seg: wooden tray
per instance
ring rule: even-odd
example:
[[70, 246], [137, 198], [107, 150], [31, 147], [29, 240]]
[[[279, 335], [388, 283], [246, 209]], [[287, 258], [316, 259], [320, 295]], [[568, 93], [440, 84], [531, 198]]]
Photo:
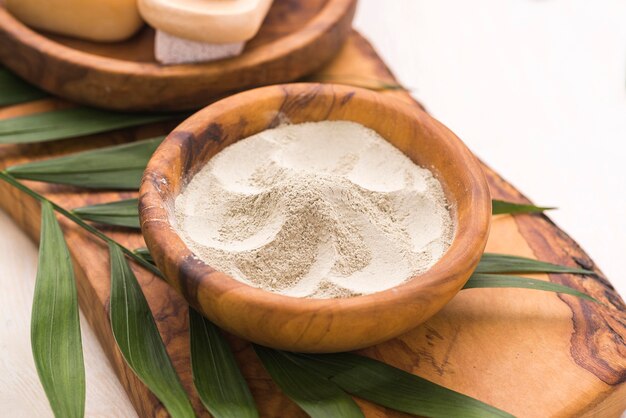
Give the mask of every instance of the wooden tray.
[[130, 40], [119, 43], [96, 43], [35, 32], [17, 20], [0, 5], [0, 61], [23, 78], [58, 96], [91, 106], [122, 110], [149, 110], [164, 111], [198, 109], [220, 96], [250, 87], [291, 81], [311, 73], [319, 68], [335, 55], [349, 34], [357, 0], [276, 0], [257, 36], [247, 44], [243, 54], [234, 58], [203, 64], [167, 66], [159, 65], [154, 58], [154, 31], [148, 26]]
[[[626, 305], [601, 273], [598, 278], [563, 275], [537, 275], [542, 279], [569, 285], [593, 295], [610, 307], [606, 308], [570, 296], [530, 290], [506, 289], [476, 289], [463, 291], [437, 315], [418, 328], [394, 340], [361, 352], [481, 400], [521, 417], [567, 417], [572, 416], [617, 417], [626, 407]], [[109, 270], [106, 246], [73, 225], [63, 221], [67, 240], [75, 262], [81, 307], [93, 327], [140, 417], [165, 416], [163, 408], [126, 366], [115, 346], [108, 319]], [[552, 262], [598, 270], [576, 243], [544, 216], [521, 215], [516, 217], [502, 216], [494, 218], [487, 251], [522, 255]], [[200, 416], [206, 416], [193, 389], [189, 361], [187, 306], [181, 297], [162, 281], [140, 269], [135, 269], [168, 350]], [[339, 56], [315, 78], [330, 80], [358, 80], [359, 84], [393, 83], [394, 79], [370, 45], [357, 34], [353, 34]], [[154, 135], [168, 130], [172, 125], [163, 124], [139, 129], [91, 137], [89, 141], [71, 140], [44, 144], [0, 147], [0, 167]], [[245, 341], [231, 337], [232, 346], [263, 417], [297, 417], [305, 415], [277, 389]], [[35, 241], [39, 233], [39, 207], [36, 202], [4, 183], [0, 183], [0, 204]], [[131, 197], [133, 193], [89, 193], [71, 188], [31, 183], [42, 193], [68, 208]], [[523, 202], [527, 201], [518, 191], [485, 166], [493, 197]], [[48, 100], [0, 110], [0, 118], [36, 112], [59, 105], [59, 101]], [[144, 245], [140, 234], [117, 229], [107, 229], [111, 236], [132, 248]], [[400, 417], [405, 415], [358, 400], [368, 417]], [[385, 92], [417, 105], [408, 94], [398, 91]]]

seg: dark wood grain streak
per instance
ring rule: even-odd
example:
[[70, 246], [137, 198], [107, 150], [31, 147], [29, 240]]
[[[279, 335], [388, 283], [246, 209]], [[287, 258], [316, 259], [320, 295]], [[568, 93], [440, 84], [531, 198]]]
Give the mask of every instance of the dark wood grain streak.
[[[626, 311], [626, 304], [617, 294], [614, 288], [593, 261], [569, 235], [560, 229], [546, 215], [516, 216], [515, 221], [521, 234], [525, 238], [537, 259], [574, 267], [581, 267], [594, 271], [598, 277], [583, 277], [572, 275], [550, 275], [551, 281], [569, 286], [608, 302], [609, 308], [598, 307], [580, 299], [561, 295], [560, 298], [569, 306], [573, 313], [574, 331], [572, 335], [571, 354], [578, 364], [592, 373], [608, 385], [619, 385], [626, 382]], [[490, 169], [485, 168], [487, 175], [496, 180], [491, 182], [497, 198], [524, 203], [530, 203], [529, 199], [516, 190], [507, 185], [503, 179]]]
[[[368, 355], [504, 409], [520, 417], [618, 417], [626, 406], [626, 386], [621, 377], [626, 369], [626, 357], [619, 347], [619, 335], [623, 338], [624, 306], [621, 298], [603, 278], [539, 275], [544, 280], [567, 279], [569, 284], [585, 290], [611, 307], [611, 312], [602, 311], [598, 305], [584, 303], [584, 309], [575, 309], [576, 299], [530, 290], [464, 290], [426, 323], [392, 341], [361, 351]], [[140, 417], [167, 416], [161, 405], [132, 374], [117, 352], [110, 330], [107, 311], [109, 293], [108, 260], [105, 247], [73, 225], [63, 222], [76, 269], [81, 306]], [[525, 216], [493, 218], [488, 251], [511, 253], [574, 265], [580, 263], [594, 267], [583, 251], [543, 217]], [[134, 268], [181, 378], [187, 388], [191, 388], [186, 323], [186, 303], [172, 288], [143, 270]], [[166, 133], [170, 127], [153, 126], [82, 139], [35, 145], [0, 146], [0, 167], [8, 165]], [[257, 360], [248, 343], [229, 335], [229, 340], [264, 417], [305, 417], [294, 404], [281, 394]], [[342, 51], [320, 74], [325, 80], [353, 75], [358, 85], [365, 78], [388, 82], [396, 82], [366, 40], [355, 34]], [[33, 200], [0, 182], [0, 205], [33, 240], [38, 240], [39, 207]], [[131, 197], [131, 193], [85, 193], [71, 188], [28, 183], [67, 208]], [[35, 103], [0, 109], [0, 118], [69, 106], [63, 101], [45, 100]], [[523, 200], [523, 195], [484, 165], [492, 193], [496, 197]], [[111, 228], [106, 233], [133, 249], [144, 245], [141, 235]], [[358, 400], [368, 417], [401, 417], [405, 415]], [[525, 224], [532, 224], [538, 235], [549, 236], [540, 246], [526, 229]], [[387, 90], [385, 94], [416, 105], [407, 93]], [[196, 395], [190, 391], [197, 412], [204, 417]], [[586, 337], [591, 332], [606, 336], [606, 341]]]
[[[598, 274], [598, 279], [583, 280], [569, 275], [551, 275], [551, 281], [567, 285], [588, 293], [602, 295], [615, 309], [595, 309], [579, 300], [560, 296], [574, 313], [574, 333], [572, 337], [572, 355], [578, 364], [591, 372], [607, 384], [616, 385], [626, 382], [626, 373], [623, 362], [611, 360], [626, 356], [626, 307], [621, 299], [615, 297], [615, 291], [592, 261], [569, 236], [561, 231], [549, 219], [543, 218], [530, 223], [529, 219], [516, 221], [520, 231], [530, 244], [538, 258], [565, 265], [586, 265]], [[558, 248], [562, 250], [555, 254], [554, 249]]]

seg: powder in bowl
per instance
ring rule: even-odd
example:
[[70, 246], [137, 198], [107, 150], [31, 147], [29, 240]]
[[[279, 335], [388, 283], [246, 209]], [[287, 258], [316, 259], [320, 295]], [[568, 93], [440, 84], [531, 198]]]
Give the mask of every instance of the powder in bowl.
[[444, 254], [453, 240], [455, 227], [441, 184], [430, 171], [417, 165], [374, 131], [357, 123], [345, 121], [325, 121], [280, 126], [243, 139], [219, 152], [194, 176], [175, 202], [175, 214], [178, 233], [189, 248], [204, 262], [246, 284], [280, 294], [296, 297], [323, 298], [348, 297], [374, 293], [394, 287], [432, 267]]

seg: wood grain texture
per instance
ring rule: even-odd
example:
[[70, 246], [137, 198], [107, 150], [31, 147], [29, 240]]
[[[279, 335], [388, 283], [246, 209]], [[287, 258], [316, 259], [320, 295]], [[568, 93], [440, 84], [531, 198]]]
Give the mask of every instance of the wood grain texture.
[[[601, 273], [575, 242], [542, 215], [523, 215], [518, 217], [500, 216], [493, 218], [487, 250], [521, 255], [573, 266], [583, 265], [600, 273], [598, 278], [567, 275], [536, 275], [540, 279], [566, 283], [587, 292], [607, 304], [606, 308], [568, 296], [530, 290], [506, 289], [476, 289], [462, 291], [443, 309], [419, 327], [389, 342], [366, 349], [360, 352], [487, 402], [521, 417], [617, 417], [626, 407], [625, 369], [626, 306]], [[140, 416], [166, 416], [165, 411], [128, 370], [114, 347], [107, 315], [109, 285], [107, 248], [64, 221], [70, 248], [76, 264], [81, 304]], [[197, 412], [202, 410], [192, 389], [188, 353], [187, 307], [182, 298], [170, 287], [139, 268], [134, 268], [185, 387], [191, 392]], [[281, 394], [261, 366], [247, 343], [235, 337], [228, 337], [263, 415], [267, 417], [299, 417], [303, 415], [294, 404]], [[168, 128], [156, 127], [93, 137], [82, 141], [65, 141], [48, 144], [0, 147], [1, 166], [149, 136]], [[367, 42], [354, 34], [339, 56], [321, 74], [328, 79], [346, 75], [392, 82], [393, 78]], [[33, 239], [38, 239], [38, 204], [4, 184], [0, 184], [0, 204]], [[88, 194], [72, 188], [31, 184], [54, 200], [70, 208], [133, 196], [129, 193]], [[487, 167], [483, 165], [493, 197], [527, 202], [519, 192]], [[0, 110], [0, 118], [64, 105], [57, 101], [44, 101]], [[107, 232], [130, 247], [143, 246], [140, 234], [111, 229]], [[368, 417], [400, 417], [405, 415], [358, 400]], [[390, 91], [385, 93], [415, 104], [407, 93]]]
[[95, 43], [35, 32], [18, 21], [0, 5], [0, 61], [23, 78], [58, 96], [80, 103], [104, 108], [122, 110], [187, 110], [201, 108], [222, 95], [252, 87], [291, 81], [311, 73], [330, 60], [339, 50], [349, 33], [357, 0], [276, 0], [257, 36], [248, 42], [242, 55], [229, 59], [201, 64], [166, 66], [158, 64], [154, 58], [154, 31], [147, 27], [128, 41], [117, 43]]
[[[158, 148], [147, 167], [140, 191], [139, 207], [142, 230], [151, 253], [170, 283], [194, 306], [220, 327], [240, 337], [265, 346], [296, 352], [341, 352], [368, 347], [404, 333], [426, 320], [445, 305], [464, 285], [477, 265], [486, 244], [491, 216], [491, 199], [486, 181], [478, 161], [453, 133], [415, 106], [370, 90], [333, 84], [295, 83], [260, 88], [237, 94], [208, 106], [179, 125]], [[440, 261], [418, 277], [388, 290], [365, 296], [341, 299], [299, 299], [268, 292], [244, 284], [200, 261], [184, 243], [175, 231], [173, 207], [175, 199], [190, 180], [216, 153], [239, 140], [277, 126], [286, 120], [295, 123], [343, 120], [357, 122], [375, 131], [419, 165], [430, 168], [441, 182], [455, 213], [457, 229], [450, 247]]]

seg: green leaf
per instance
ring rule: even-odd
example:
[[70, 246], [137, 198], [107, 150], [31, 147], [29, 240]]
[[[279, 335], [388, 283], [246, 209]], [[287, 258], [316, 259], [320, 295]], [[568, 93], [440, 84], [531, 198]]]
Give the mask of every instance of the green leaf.
[[524, 204], [520, 204], [499, 200], [494, 199], [492, 202], [492, 215], [505, 214], [511, 214], [534, 213], [541, 213], [547, 210], [552, 210], [556, 208], [551, 207], [540, 207], [532, 205]]
[[42, 204], [42, 216], [39, 261], [33, 303], [31, 323], [31, 344], [35, 363], [40, 380], [48, 398], [51, 407], [56, 417], [78, 418], [84, 416], [85, 400], [85, 377], [76, 286], [71, 258], [60, 227], [50, 203], [45, 201]]
[[357, 417], [364, 417], [363, 413], [353, 399], [344, 392], [335, 384], [316, 372], [302, 367], [299, 363], [294, 361], [293, 355], [276, 350], [254, 345], [255, 351], [272, 378], [282, 391], [308, 414], [314, 418], [340, 417], [344, 418]]
[[516, 276], [492, 274], [488, 274], [474, 273], [462, 289], [483, 288], [518, 288], [539, 290], [567, 294], [575, 296], [598, 303], [596, 299], [586, 294], [567, 286], [555, 283], [534, 279]]
[[190, 329], [191, 363], [195, 387], [201, 400], [209, 412], [216, 418], [257, 418], [258, 414], [254, 401], [247, 384], [236, 362], [230, 347], [216, 326], [203, 317], [191, 307], [189, 313]]
[[346, 74], [348, 75], [332, 74], [327, 75], [321, 74], [316, 74], [303, 79], [307, 82], [331, 83], [364, 88], [375, 91], [387, 91], [391, 90], [410, 91], [407, 88], [397, 83], [374, 78], [362, 77]]
[[114, 244], [109, 244], [109, 249], [111, 261], [111, 281], [110, 314], [112, 331], [118, 346], [125, 360], [139, 378], [159, 399], [173, 418], [186, 417], [195, 417], [193, 409], [169, 358], [149, 307], [135, 276], [128, 264], [120, 248]]
[[68, 185], [96, 189], [113, 189], [134, 190], [138, 189], [143, 173], [150, 158], [162, 141], [164, 137], [158, 137], [152, 139], [87, 151], [56, 158], [28, 163], [8, 168], [7, 171], [15, 178]]
[[300, 354], [290, 354], [299, 364], [328, 378], [348, 393], [386, 407], [411, 414], [434, 418], [464, 417], [469, 418], [512, 417], [512, 415], [470, 397], [443, 387], [420, 377], [370, 358], [348, 353], [318, 355]]
[[12, 105], [44, 98], [48, 95], [41, 90], [27, 83], [13, 74], [6, 68], [0, 68], [0, 106]]
[[589, 270], [558, 265], [540, 261], [528, 258], [509, 255], [489, 253], [484, 253], [474, 273], [569, 273], [576, 274], [595, 275], [595, 272]]
[[146, 261], [154, 265], [155, 263], [153, 258], [151, 254], [148, 249], [148, 248], [143, 247], [145, 248], [138, 248], [133, 251], [137, 256], [142, 258]]
[[0, 143], [26, 143], [41, 142], [72, 138], [142, 125], [155, 122], [180, 118], [182, 115], [162, 114], [148, 114], [120, 113], [88, 108], [78, 107], [73, 108], [57, 110], [0, 120]]
[[95, 222], [106, 225], [119, 226], [139, 229], [140, 225], [138, 211], [138, 199], [129, 199], [115, 202], [82, 207], [72, 211], [84, 220]]

